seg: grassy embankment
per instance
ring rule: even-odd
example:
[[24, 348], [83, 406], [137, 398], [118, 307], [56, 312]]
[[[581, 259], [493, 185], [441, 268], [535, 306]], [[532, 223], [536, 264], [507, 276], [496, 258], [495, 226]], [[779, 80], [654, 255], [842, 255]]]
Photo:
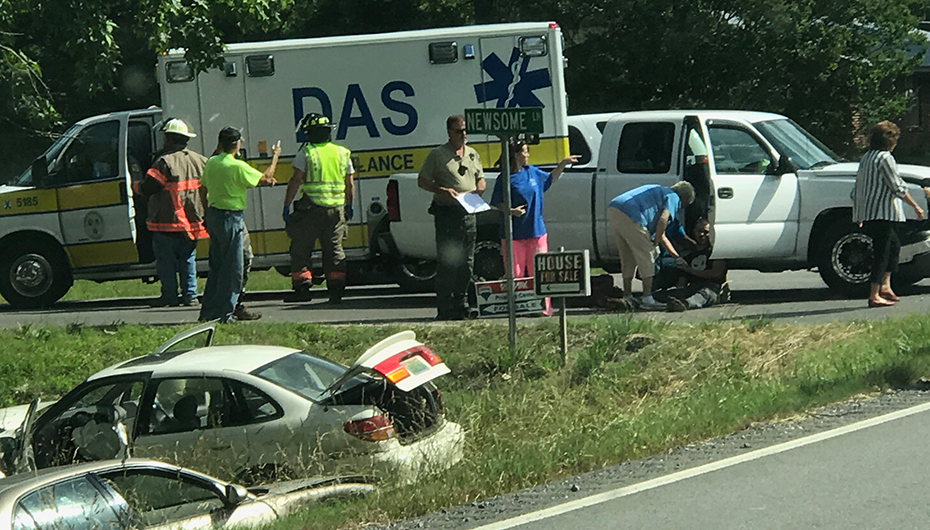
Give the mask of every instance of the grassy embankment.
[[[730, 323], [672, 324], [618, 317], [598, 317], [569, 325], [570, 349], [566, 366], [561, 366], [556, 320], [534, 322], [520, 327], [518, 353], [508, 353], [506, 326], [484, 323], [413, 327], [419, 338], [440, 353], [453, 371], [439, 380], [448, 417], [467, 429], [466, 461], [447, 472], [410, 487], [387, 487], [373, 497], [306, 512], [275, 525], [279, 530], [349, 527], [418, 515], [650, 454], [680, 445], [732, 432], [755, 421], [791, 415], [831, 401], [902, 386], [930, 372], [930, 319], [917, 316], [897, 320], [809, 326], [780, 325], [764, 319]], [[126, 325], [103, 330], [73, 326], [66, 328], [30, 327], [0, 331], [0, 405], [20, 404], [38, 394], [51, 399], [75, 385], [85, 376], [116, 361], [148, 352], [179, 329]], [[302, 347], [350, 363], [365, 348], [403, 326], [362, 326], [334, 327], [312, 324], [248, 324], [220, 326], [217, 343], [270, 343]], [[643, 334], [655, 340], [638, 348], [627, 349], [632, 334]]]
[[[149, 284], [144, 283], [140, 280], [124, 280], [99, 283], [87, 280], [77, 280], [62, 300], [89, 300], [109, 298], [119, 298], [158, 297], [160, 293], [160, 283]], [[273, 270], [252, 271], [247, 286], [248, 290], [254, 291], [277, 290], [287, 290], [291, 288], [290, 278], [282, 276]], [[206, 278], [198, 278], [198, 292], [202, 293], [206, 282]], [[1, 296], [0, 301], [4, 301]]]

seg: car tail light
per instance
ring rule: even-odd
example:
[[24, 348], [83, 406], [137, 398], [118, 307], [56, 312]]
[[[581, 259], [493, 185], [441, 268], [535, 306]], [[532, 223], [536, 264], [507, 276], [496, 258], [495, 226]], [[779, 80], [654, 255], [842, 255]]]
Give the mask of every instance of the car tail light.
[[388, 217], [389, 221], [401, 221], [400, 212], [398, 190], [398, 181], [394, 179], [388, 181], [386, 192], [386, 200]]
[[390, 419], [383, 415], [377, 415], [369, 418], [344, 422], [343, 427], [345, 432], [362, 440], [372, 442], [389, 440], [396, 437], [396, 431]]
[[374, 370], [384, 375], [390, 382], [395, 384], [403, 380], [412, 375], [416, 375], [442, 363], [441, 358], [426, 346], [418, 346], [408, 349], [396, 355], [381, 362], [374, 366]]

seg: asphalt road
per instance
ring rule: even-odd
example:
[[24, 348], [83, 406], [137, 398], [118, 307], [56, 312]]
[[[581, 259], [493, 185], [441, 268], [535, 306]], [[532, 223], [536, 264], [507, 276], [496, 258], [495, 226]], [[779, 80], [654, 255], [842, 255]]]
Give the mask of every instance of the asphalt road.
[[930, 430], [930, 403], [914, 408], [739, 455], [533, 513], [481, 528], [485, 530], [527, 529], [558, 530], [567, 528], [716, 530], [723, 528], [779, 529], [802, 528], [848, 529], [907, 528], [923, 526], [930, 514], [924, 482], [930, 459], [925, 447]]
[[587, 528], [621, 529], [826, 529], [923, 528], [930, 512], [924, 482], [930, 457], [925, 450], [930, 428], [930, 393], [925, 389], [906, 389], [827, 406], [790, 419], [759, 423], [727, 436], [677, 448], [664, 453], [496, 497], [479, 500], [414, 519], [392, 522], [386, 527], [392, 530], [505, 530]]
[[[765, 274], [753, 271], [732, 271], [730, 275], [732, 302], [721, 306], [681, 313], [648, 312], [635, 314], [635, 318], [653, 318], [676, 321], [733, 320], [764, 318], [793, 323], [815, 323], [885, 318], [909, 313], [930, 311], [930, 280], [926, 280], [900, 293], [902, 300], [893, 308], [868, 309], [864, 299], [849, 299], [841, 297], [828, 290], [816, 273], [804, 271]], [[246, 300], [249, 308], [262, 313], [264, 322], [321, 322], [338, 324], [401, 322], [430, 322], [435, 315], [434, 295], [405, 293], [395, 286], [349, 288], [342, 306], [331, 306], [325, 303], [325, 292], [319, 291], [319, 299], [307, 304], [285, 304], [280, 300], [285, 292], [250, 292]], [[161, 325], [195, 323], [198, 315], [197, 308], [150, 308], [146, 297], [87, 301], [65, 301], [45, 310], [16, 310], [7, 305], [0, 305], [0, 327], [13, 327], [24, 324], [36, 324], [103, 326], [119, 323], [139, 323]], [[568, 308], [570, 318], [590, 316], [604, 311], [582, 308]]]

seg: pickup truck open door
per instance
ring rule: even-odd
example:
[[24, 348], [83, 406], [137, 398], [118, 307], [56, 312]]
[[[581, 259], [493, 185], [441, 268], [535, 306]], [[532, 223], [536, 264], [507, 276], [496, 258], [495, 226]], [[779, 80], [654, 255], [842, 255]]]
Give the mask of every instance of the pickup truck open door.
[[788, 257], [794, 255], [798, 238], [800, 203], [797, 175], [791, 172], [782, 174], [776, 172], [779, 158], [774, 148], [756, 131], [737, 121], [710, 119], [705, 122], [709, 141], [716, 194], [716, 216], [714, 227], [716, 233], [713, 256], [717, 258], [732, 259], [748, 256], [767, 258]]

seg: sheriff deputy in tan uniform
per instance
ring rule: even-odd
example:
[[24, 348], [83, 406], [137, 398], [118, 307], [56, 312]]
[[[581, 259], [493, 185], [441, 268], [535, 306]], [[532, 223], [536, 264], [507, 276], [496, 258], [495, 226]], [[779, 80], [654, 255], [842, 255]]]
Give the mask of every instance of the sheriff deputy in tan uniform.
[[[312, 299], [311, 289], [313, 282], [311, 257], [316, 241], [320, 241], [323, 257], [323, 266], [330, 303], [335, 304], [341, 303], [346, 283], [346, 264], [342, 241], [347, 232], [346, 220], [353, 218], [354, 172], [350, 150], [331, 141], [332, 125], [328, 117], [315, 113], [305, 115], [299, 127], [306, 134], [307, 142], [298, 152], [292, 163], [293, 174], [289, 181], [285, 196], [283, 216], [290, 239], [291, 275], [293, 291], [285, 296], [284, 302], [306, 302]], [[291, 204], [295, 210], [291, 214]]]
[[460, 194], [472, 192], [482, 193], [486, 186], [481, 161], [477, 152], [466, 144], [467, 139], [465, 119], [462, 115], [451, 115], [446, 121], [448, 142], [432, 150], [428, 155], [418, 175], [418, 186], [434, 195], [428, 211], [434, 216], [437, 252], [437, 270], [435, 280], [437, 296], [437, 320], [461, 320], [475, 317], [476, 312], [467, 305], [467, 291], [472, 277], [477, 230], [475, 215], [466, 211], [455, 198]]

